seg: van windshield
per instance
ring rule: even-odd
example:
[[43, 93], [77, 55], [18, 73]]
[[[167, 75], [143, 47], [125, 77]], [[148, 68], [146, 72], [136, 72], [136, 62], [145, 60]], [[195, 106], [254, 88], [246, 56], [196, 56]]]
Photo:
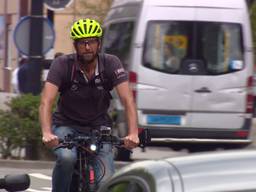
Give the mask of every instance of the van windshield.
[[143, 62], [144, 66], [149, 68], [167, 73], [180, 74], [189, 74], [189, 71], [183, 70], [189, 62], [186, 61], [195, 61], [195, 63], [200, 63], [200, 65], [204, 71], [204, 74], [211, 75], [216, 75], [238, 71], [243, 69], [244, 66], [242, 36], [241, 24], [227, 23], [205, 22], [175, 21], [153, 21], [148, 24], [144, 47]]
[[102, 48], [103, 52], [104, 52], [118, 56], [119, 58], [122, 62], [126, 69], [129, 62], [130, 50], [132, 39], [134, 24], [133, 22], [120, 22], [122, 23], [117, 23], [111, 24], [104, 35], [103, 46]]

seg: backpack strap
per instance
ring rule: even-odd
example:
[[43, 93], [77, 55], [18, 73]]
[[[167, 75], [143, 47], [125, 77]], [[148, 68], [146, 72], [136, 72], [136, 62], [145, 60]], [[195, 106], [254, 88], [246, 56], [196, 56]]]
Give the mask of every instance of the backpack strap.
[[75, 78], [75, 73], [76, 67], [74, 63], [74, 54], [69, 54], [71, 55], [67, 55], [67, 72], [66, 79], [62, 86], [60, 88], [60, 93], [62, 94], [72, 86], [72, 83]]
[[101, 71], [99, 75], [102, 83], [102, 85], [105, 91], [110, 92], [113, 88], [113, 84], [111, 80], [111, 72], [108, 70], [106, 62], [106, 55], [104, 53], [100, 53], [99, 56], [100, 62], [101, 60], [103, 64], [100, 66], [102, 67]]
[[[99, 73], [100, 78], [102, 83], [103, 89], [106, 91], [111, 95], [110, 92], [113, 88], [113, 84], [111, 80], [111, 74], [106, 66], [106, 55], [103, 53], [99, 53], [99, 59], [102, 64], [101, 66], [102, 68]], [[74, 58], [75, 54], [71, 54], [67, 56], [67, 73], [66, 80], [63, 84], [60, 89], [60, 93], [62, 94], [71, 87], [73, 82], [75, 78], [76, 72], [76, 66], [74, 63], [75, 59]]]

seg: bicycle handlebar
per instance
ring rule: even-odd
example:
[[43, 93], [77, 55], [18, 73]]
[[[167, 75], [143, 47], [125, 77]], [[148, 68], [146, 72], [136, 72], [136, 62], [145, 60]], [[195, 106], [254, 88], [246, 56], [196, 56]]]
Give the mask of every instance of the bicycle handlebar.
[[124, 139], [117, 137], [118, 136], [99, 134], [97, 135], [93, 134], [89, 135], [91, 136], [85, 135], [68, 135], [63, 139], [59, 139], [59, 143], [60, 143], [55, 149], [55, 150], [59, 148], [72, 148], [76, 146], [80, 146], [83, 145], [88, 146], [95, 145], [96, 147], [102, 144], [108, 143], [111, 144], [116, 147], [122, 147], [124, 144]]

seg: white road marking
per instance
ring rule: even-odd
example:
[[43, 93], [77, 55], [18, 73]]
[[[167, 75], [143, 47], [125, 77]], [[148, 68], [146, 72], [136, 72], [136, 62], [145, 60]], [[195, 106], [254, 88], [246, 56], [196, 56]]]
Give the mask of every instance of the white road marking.
[[30, 173], [29, 175], [33, 177], [35, 177], [41, 179], [47, 180], [51, 180], [53, 179], [49, 176], [39, 173]]
[[29, 188], [29, 189], [26, 190], [26, 192], [51, 192], [51, 188], [46, 188], [48, 189], [42, 188], [44, 190], [37, 190]]

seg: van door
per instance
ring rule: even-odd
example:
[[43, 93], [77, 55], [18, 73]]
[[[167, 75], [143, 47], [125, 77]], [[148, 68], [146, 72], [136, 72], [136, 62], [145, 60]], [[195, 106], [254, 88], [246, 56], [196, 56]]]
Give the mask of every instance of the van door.
[[[185, 127], [204, 128], [217, 128], [238, 129], [244, 126], [245, 120], [244, 114], [246, 110], [246, 105], [248, 82], [250, 79], [247, 74], [251, 64], [245, 65], [245, 58], [243, 44], [243, 34], [241, 24], [220, 22], [175, 21], [150, 21], [148, 24], [144, 48], [143, 61], [144, 67], [138, 70], [139, 78], [137, 96], [137, 101], [138, 107], [146, 117], [140, 124], [156, 124], [171, 125], [173, 120], [175, 126], [180, 125]], [[172, 118], [174, 114], [179, 120]]]
[[[196, 22], [195, 24], [196, 32], [195, 37], [197, 37], [196, 43], [197, 51], [193, 56], [195, 59], [202, 60], [205, 66], [205, 74], [194, 76], [193, 81], [191, 123], [192, 127], [236, 129], [242, 128], [245, 122], [245, 117], [248, 93], [248, 87], [250, 79], [251, 67], [252, 64], [245, 58], [243, 30], [243, 26], [239, 23], [234, 23], [233, 21], [239, 22], [239, 17], [240, 12], [234, 13], [235, 10], [229, 11], [221, 10], [221, 14], [216, 10], [212, 11], [203, 9], [197, 9], [197, 20], [207, 20], [204, 22]], [[207, 21], [215, 15], [225, 15], [226, 21], [218, 22], [213, 22]], [[207, 12], [207, 16], [203, 13]], [[237, 20], [233, 17], [238, 17]], [[233, 22], [228, 22], [228, 19]]]
[[[191, 23], [180, 21], [166, 21], [149, 21], [147, 27], [143, 56], [143, 66], [138, 68], [137, 105], [141, 113], [139, 120], [140, 125], [169, 127], [176, 126], [190, 127], [190, 120], [187, 112], [191, 110], [192, 96], [191, 92], [193, 87], [192, 76], [190, 75], [180, 75], [181, 64], [183, 59], [187, 53], [189, 45], [189, 38], [191, 31]], [[134, 58], [136, 61], [136, 54], [140, 51], [136, 51]]]

